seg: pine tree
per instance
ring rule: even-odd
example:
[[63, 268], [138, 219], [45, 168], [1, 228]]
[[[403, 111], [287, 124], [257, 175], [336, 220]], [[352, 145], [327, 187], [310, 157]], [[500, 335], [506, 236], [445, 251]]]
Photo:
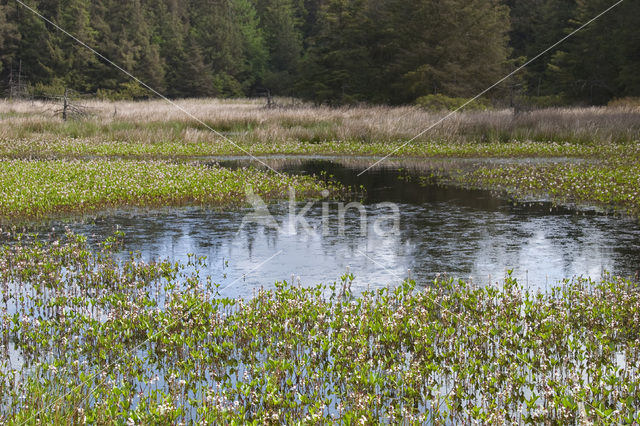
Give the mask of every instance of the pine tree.
[[254, 4], [249, 0], [233, 0], [233, 21], [237, 26], [238, 35], [240, 39], [241, 53], [240, 61], [238, 61], [236, 71], [233, 76], [239, 80], [244, 95], [249, 94], [255, 83], [263, 77], [268, 57], [268, 52], [266, 47], [262, 30], [259, 27], [259, 21]]
[[308, 53], [302, 65], [304, 69], [298, 88], [300, 93], [320, 103], [352, 103], [370, 99], [372, 95], [370, 81], [372, 77], [372, 65], [370, 61], [370, 51], [369, 34], [366, 29], [368, 23], [366, 17], [365, 0], [330, 0], [319, 12], [320, 22], [320, 29], [310, 42]]
[[[15, 3], [15, 12], [13, 16], [20, 35], [13, 61], [20, 61], [22, 64], [22, 69], [24, 74], [31, 83], [49, 84], [55, 76], [52, 66], [52, 59], [54, 56], [54, 43], [52, 40], [52, 33], [41, 19], [29, 11]], [[28, 5], [38, 11], [38, 8], [34, 2], [29, 2]]]
[[258, 0], [257, 9], [260, 19], [260, 27], [263, 32], [269, 56], [267, 65], [262, 84], [271, 91], [277, 94], [292, 95], [295, 81], [303, 50], [302, 19], [298, 16], [293, 0]]
[[[90, 51], [59, 31], [51, 35], [54, 42], [54, 74], [64, 82], [65, 87], [69, 87], [82, 92], [91, 90], [95, 82], [90, 81], [90, 69], [94, 67], [97, 61], [95, 55]], [[56, 20], [59, 25], [74, 36], [91, 46], [95, 45], [94, 32], [90, 25], [90, 17], [86, 0], [67, 0], [59, 3]]]
[[[569, 21], [573, 15], [576, 4], [576, 0], [510, 0], [505, 3], [510, 7], [511, 29], [509, 33], [510, 39], [511, 56], [517, 63], [523, 63], [539, 54], [566, 35], [566, 30], [569, 26]], [[557, 93], [557, 85], [547, 71], [553, 57], [554, 52], [550, 52], [530, 64], [520, 74], [524, 83], [523, 91], [532, 96], [553, 95]]]
[[205, 63], [200, 46], [195, 41], [191, 35], [188, 35], [185, 45], [185, 50], [174, 56], [174, 60], [177, 60], [179, 66], [175, 70], [175, 79], [172, 88], [172, 95], [182, 97], [200, 97], [217, 95], [211, 70]]
[[18, 26], [15, 21], [15, 8], [1, 2], [0, 3], [0, 75], [3, 75], [3, 70], [7, 69], [9, 73], [8, 67], [13, 63], [21, 37]]
[[190, 13], [192, 24], [192, 33], [195, 42], [201, 49], [204, 62], [212, 71], [216, 96], [239, 96], [248, 94], [250, 89], [263, 71], [267, 55], [261, 32], [258, 27], [258, 20], [254, 5], [247, 0], [222, 0], [214, 2], [203, 0], [192, 0], [190, 7]]
[[[151, 14], [140, 0], [123, 3], [112, 0], [106, 0], [101, 2], [94, 2], [91, 11], [91, 22], [95, 31], [99, 35], [98, 50], [115, 63], [155, 89], [161, 91], [165, 90], [164, 73], [164, 62], [160, 55], [160, 48], [153, 36], [151, 25]], [[100, 79], [100, 87], [114, 91], [122, 90], [127, 91], [133, 86], [130, 78], [106, 63], [103, 63], [93, 71], [94, 79]], [[153, 96], [149, 91], [137, 90], [136, 96]]]
[[[565, 43], [560, 51], [556, 52], [550, 65], [550, 73], [557, 83], [558, 90], [562, 92], [568, 100], [585, 102], [591, 104], [602, 104], [615, 97], [640, 95], [640, 79], [637, 71], [640, 66], [640, 58], [639, 37], [637, 29], [640, 25], [640, 7], [637, 2], [625, 2], [620, 5], [579, 32]], [[578, 0], [569, 31], [577, 28], [600, 13], [612, 4], [609, 0]]]
[[163, 71], [164, 77], [165, 94], [171, 97], [205, 96], [212, 95], [212, 84], [209, 70], [205, 66], [200, 49], [193, 41], [193, 37], [189, 36], [190, 28], [188, 6], [183, 2], [175, 0], [147, 0], [146, 8], [149, 12], [149, 24], [154, 42], [158, 45], [160, 57], [163, 61], [164, 67]]
[[393, 15], [398, 32], [396, 41], [399, 53], [391, 66], [400, 77], [393, 86], [397, 91], [394, 101], [408, 102], [422, 95], [441, 93], [448, 96], [470, 97], [489, 86], [504, 74], [507, 58], [508, 9], [495, 0], [448, 0], [444, 1], [420, 0], [410, 8], [395, 0], [389, 3], [399, 12]]

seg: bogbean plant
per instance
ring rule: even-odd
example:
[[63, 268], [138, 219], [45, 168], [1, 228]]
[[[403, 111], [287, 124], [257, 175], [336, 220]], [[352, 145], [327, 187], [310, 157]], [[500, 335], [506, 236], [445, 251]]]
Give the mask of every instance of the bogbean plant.
[[222, 140], [216, 141], [187, 141], [180, 135], [168, 140], [141, 141], [137, 139], [133, 141], [69, 137], [33, 138], [0, 138], [0, 155], [5, 158], [20, 159], [32, 158], [41, 159], [61, 158], [72, 159], [84, 159], [88, 156], [106, 158], [115, 157], [146, 160], [155, 159], [173, 159], [198, 158], [204, 156], [235, 155], [246, 155], [248, 151], [254, 155], [284, 154], [293, 155], [338, 155], [383, 156], [393, 152], [394, 157], [503, 157], [507, 158], [532, 157], [614, 158], [620, 156], [639, 156], [638, 144], [613, 144], [583, 143], [559, 139], [551, 140], [509, 139], [505, 141], [463, 140], [459, 138], [448, 139], [430, 138], [406, 145], [406, 138], [396, 137], [388, 140], [374, 137], [368, 141], [352, 138], [322, 137], [312, 133], [308, 138], [278, 138], [274, 141], [263, 137], [248, 141], [236, 140], [234, 145]]
[[350, 291], [354, 275], [344, 275], [337, 283], [307, 288], [282, 282], [272, 291], [259, 290], [246, 299], [221, 298], [214, 280], [199, 273], [207, 259], [190, 254], [187, 264], [161, 260], [145, 262], [135, 253], [121, 261], [121, 233], [92, 247], [83, 236], [68, 233], [62, 240], [8, 233], [0, 250], [2, 345], [0, 361], [0, 422], [23, 424], [78, 423], [104, 424], [287, 423], [484, 423], [574, 424], [580, 422], [610, 424], [639, 422], [640, 402], [640, 296], [635, 282], [610, 275], [598, 283], [580, 279], [564, 282], [546, 293], [530, 292], [508, 274], [501, 283], [482, 286], [440, 278], [423, 287], [410, 280], [397, 287], [376, 289], [356, 295]]
[[95, 160], [88, 161], [72, 160], [0, 160], [0, 220], [8, 221], [41, 218], [55, 214], [86, 213], [105, 208], [175, 206], [190, 204], [220, 206], [244, 203], [248, 187], [265, 200], [288, 199], [291, 187], [299, 198], [320, 197], [325, 190], [334, 195], [340, 190], [339, 185], [322, 181], [311, 176], [292, 176], [250, 168], [232, 170], [223, 167], [161, 161]]
[[570, 202], [591, 204], [634, 216], [640, 218], [640, 167], [633, 158], [582, 164], [563, 164], [529, 165], [518, 164], [479, 168], [471, 173], [458, 177], [458, 181], [474, 186], [496, 190], [505, 190], [518, 198], [525, 198], [532, 195], [536, 196], [545, 195], [558, 202]]

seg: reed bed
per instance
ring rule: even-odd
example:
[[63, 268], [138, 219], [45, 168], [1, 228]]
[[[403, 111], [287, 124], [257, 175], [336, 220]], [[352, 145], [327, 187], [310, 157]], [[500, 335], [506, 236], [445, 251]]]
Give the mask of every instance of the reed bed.
[[[42, 102], [0, 102], [0, 153], [5, 156], [52, 155], [148, 155], [152, 156], [238, 154], [244, 151], [207, 129], [208, 125], [252, 153], [386, 154], [445, 117], [446, 113], [429, 112], [416, 107], [367, 106], [347, 108], [331, 108], [297, 104], [281, 108], [266, 108], [257, 100], [222, 101], [213, 99], [175, 101], [205, 124], [200, 123], [164, 101], [128, 102], [86, 101], [86, 107], [92, 114], [89, 119], [64, 122], [52, 113], [52, 105]], [[509, 110], [458, 112], [441, 122], [398, 155], [555, 155], [585, 155], [601, 146], [635, 143], [640, 140], [640, 111], [626, 107], [604, 108], [555, 108], [516, 114]], [[552, 149], [544, 148], [550, 144], [559, 145]]]
[[336, 195], [340, 185], [322, 181], [310, 176], [293, 176], [252, 168], [232, 170], [216, 166], [158, 161], [111, 160], [101, 159], [87, 161], [73, 160], [0, 160], [0, 219], [6, 221], [28, 219], [39, 219], [54, 215], [86, 213], [109, 208], [197, 205], [220, 206], [239, 205], [245, 202], [248, 189], [265, 200], [288, 199], [292, 187], [299, 198], [321, 198], [323, 192]]
[[0, 354], [0, 421], [8, 423], [179, 424], [379, 423], [432, 424], [468, 423], [631, 424], [640, 422], [640, 371], [640, 296], [636, 282], [608, 275], [597, 283], [581, 279], [567, 280], [545, 293], [533, 293], [510, 276], [482, 287], [470, 282], [439, 279], [423, 286], [409, 280], [396, 288], [376, 289], [357, 295], [350, 292], [353, 275], [343, 275], [336, 283], [306, 288], [282, 282], [272, 291], [259, 290], [248, 300], [220, 298], [217, 282], [199, 272], [206, 259], [192, 255], [186, 265], [162, 260], [146, 263], [136, 254], [120, 261], [121, 233], [91, 247], [83, 237], [69, 233], [62, 239], [42, 239], [8, 232], [0, 252], [2, 343]]

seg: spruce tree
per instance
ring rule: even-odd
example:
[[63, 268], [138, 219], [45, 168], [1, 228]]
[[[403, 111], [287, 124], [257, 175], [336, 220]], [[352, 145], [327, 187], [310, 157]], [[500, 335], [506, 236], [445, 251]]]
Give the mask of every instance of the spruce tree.
[[[557, 91], [563, 94], [568, 102], [581, 102], [591, 104], [602, 104], [614, 97], [637, 94], [637, 72], [628, 73], [630, 69], [636, 70], [640, 63], [638, 55], [638, 38], [636, 29], [640, 24], [640, 11], [636, 2], [627, 2], [622, 4], [586, 27], [572, 37], [554, 55], [548, 70], [555, 82]], [[609, 0], [577, 0], [577, 4], [567, 32], [575, 30], [613, 4]]]
[[262, 84], [268, 89], [278, 94], [290, 95], [294, 93], [293, 89], [303, 50], [302, 20], [297, 13], [295, 3], [291, 0], [258, 0], [257, 9], [260, 19], [260, 27], [263, 33], [268, 53], [268, 61]]
[[15, 8], [0, 1], [0, 75], [4, 75], [3, 70], [7, 70], [6, 73], [10, 72], [9, 68], [12, 64], [17, 53], [17, 50], [21, 37], [15, 17]]

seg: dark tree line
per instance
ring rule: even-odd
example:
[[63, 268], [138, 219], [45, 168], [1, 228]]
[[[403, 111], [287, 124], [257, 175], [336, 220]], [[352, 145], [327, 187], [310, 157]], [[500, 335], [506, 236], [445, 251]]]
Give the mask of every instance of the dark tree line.
[[[325, 103], [412, 103], [419, 97], [432, 94], [469, 98], [613, 4], [613, 0], [174, 0], [82, 0], [28, 0], [28, 4], [153, 87], [171, 97], [246, 96], [269, 90], [272, 94], [297, 96]], [[640, 1], [628, 0], [528, 68], [492, 93], [503, 97], [509, 92], [536, 98], [551, 97], [567, 102], [603, 103], [615, 97], [640, 96]], [[137, 98], [147, 96], [145, 89], [12, 0], [0, 0], [0, 76], [5, 87], [19, 74], [35, 93], [69, 87], [81, 92], [98, 93], [105, 96]]]

